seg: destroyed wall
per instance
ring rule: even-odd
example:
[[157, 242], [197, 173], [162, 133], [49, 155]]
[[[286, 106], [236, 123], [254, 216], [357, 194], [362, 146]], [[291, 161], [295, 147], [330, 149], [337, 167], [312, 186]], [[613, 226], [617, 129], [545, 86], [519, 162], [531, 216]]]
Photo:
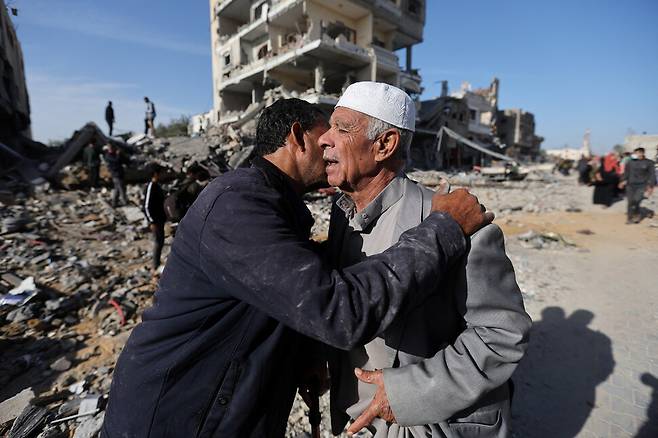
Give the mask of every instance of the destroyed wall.
[[442, 127], [447, 127], [464, 136], [468, 135], [469, 109], [465, 100], [445, 95], [431, 100], [423, 101], [417, 118], [416, 131], [413, 140], [410, 153], [411, 167], [422, 169], [435, 169], [458, 168], [475, 165], [477, 158], [476, 153], [473, 149], [464, 147], [454, 139], [446, 136], [440, 140], [439, 132]]
[[[245, 118], [244, 113], [256, 114], [268, 101], [280, 97], [297, 97], [331, 107], [348, 84], [360, 80], [377, 80], [399, 86], [415, 97], [422, 92], [419, 73], [412, 69], [411, 47], [421, 41], [425, 15], [425, 3], [421, 1], [359, 0], [336, 2], [324, 0], [210, 0], [213, 79], [213, 117], [221, 124], [232, 123]], [[402, 69], [395, 50], [407, 48], [406, 68]]]
[[453, 97], [464, 99], [469, 107], [469, 138], [487, 144], [493, 144], [493, 129], [498, 110], [497, 106], [498, 98], [499, 80], [494, 78], [489, 88], [472, 90], [470, 85], [467, 81], [462, 84], [461, 90], [453, 94]]
[[518, 109], [506, 109], [503, 111], [499, 111], [497, 119], [496, 132], [502, 143], [508, 147], [505, 150], [506, 154], [514, 158], [533, 161], [540, 156], [540, 149], [543, 138], [535, 134], [535, 119], [534, 114]]
[[10, 139], [19, 136], [31, 138], [30, 127], [30, 109], [25, 77], [22, 50], [12, 23], [3, 0], [0, 0], [0, 74], [1, 78], [0, 85], [0, 142], [8, 143]]

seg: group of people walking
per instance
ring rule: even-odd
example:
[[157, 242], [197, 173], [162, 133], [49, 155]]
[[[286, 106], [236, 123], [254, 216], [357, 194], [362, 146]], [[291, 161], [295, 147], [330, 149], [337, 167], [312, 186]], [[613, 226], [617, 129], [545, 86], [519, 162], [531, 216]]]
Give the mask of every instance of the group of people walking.
[[[144, 97], [144, 101], [146, 105], [144, 121], [144, 134], [152, 137], [155, 136], [155, 127], [154, 122], [156, 115], [155, 105], [148, 97]], [[111, 138], [112, 134], [113, 136], [114, 124], [116, 120], [112, 101], [109, 101], [105, 109], [105, 120], [108, 126], [108, 134]]]
[[594, 185], [593, 203], [608, 207], [625, 195], [627, 202], [627, 224], [638, 223], [642, 218], [640, 204], [645, 197], [651, 196], [657, 179], [654, 161], [647, 159], [644, 147], [638, 147], [631, 153], [625, 152], [621, 158], [616, 152], [611, 152], [602, 157], [595, 157], [589, 161], [583, 156], [578, 164], [579, 183]]

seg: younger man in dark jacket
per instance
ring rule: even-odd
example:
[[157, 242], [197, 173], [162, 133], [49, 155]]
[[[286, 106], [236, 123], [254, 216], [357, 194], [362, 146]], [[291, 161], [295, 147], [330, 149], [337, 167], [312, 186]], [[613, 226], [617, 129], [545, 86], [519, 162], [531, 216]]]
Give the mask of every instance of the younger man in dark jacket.
[[163, 168], [157, 164], [153, 164], [151, 170], [151, 180], [146, 187], [144, 191], [144, 201], [143, 208], [151, 230], [154, 244], [153, 249], [152, 265], [154, 272], [160, 265], [160, 259], [165, 237], [164, 232], [164, 226], [166, 219], [164, 207], [164, 203], [165, 195], [159, 183]]

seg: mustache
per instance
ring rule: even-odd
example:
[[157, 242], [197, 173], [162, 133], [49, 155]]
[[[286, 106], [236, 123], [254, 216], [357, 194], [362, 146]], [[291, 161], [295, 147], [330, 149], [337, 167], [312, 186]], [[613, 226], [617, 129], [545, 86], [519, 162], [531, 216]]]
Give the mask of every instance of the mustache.
[[339, 161], [336, 158], [326, 154], [323, 154], [323, 160], [329, 162], [337, 163]]

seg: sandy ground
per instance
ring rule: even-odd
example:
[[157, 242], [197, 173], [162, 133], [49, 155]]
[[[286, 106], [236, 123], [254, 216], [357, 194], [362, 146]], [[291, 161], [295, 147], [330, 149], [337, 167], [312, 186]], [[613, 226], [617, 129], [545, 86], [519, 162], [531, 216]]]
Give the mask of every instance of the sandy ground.
[[[515, 437], [658, 437], [658, 228], [655, 220], [646, 219], [639, 225], [625, 225], [625, 200], [605, 209], [589, 204], [592, 189], [567, 182], [582, 212], [570, 213], [559, 211], [540, 214], [520, 214], [501, 217], [497, 221], [506, 232], [509, 254], [515, 265], [527, 308], [534, 321], [529, 350], [514, 378], [516, 385], [513, 428]], [[547, 250], [524, 248], [516, 236], [528, 230], [558, 233], [577, 246]], [[656, 194], [643, 204], [656, 210]]]

